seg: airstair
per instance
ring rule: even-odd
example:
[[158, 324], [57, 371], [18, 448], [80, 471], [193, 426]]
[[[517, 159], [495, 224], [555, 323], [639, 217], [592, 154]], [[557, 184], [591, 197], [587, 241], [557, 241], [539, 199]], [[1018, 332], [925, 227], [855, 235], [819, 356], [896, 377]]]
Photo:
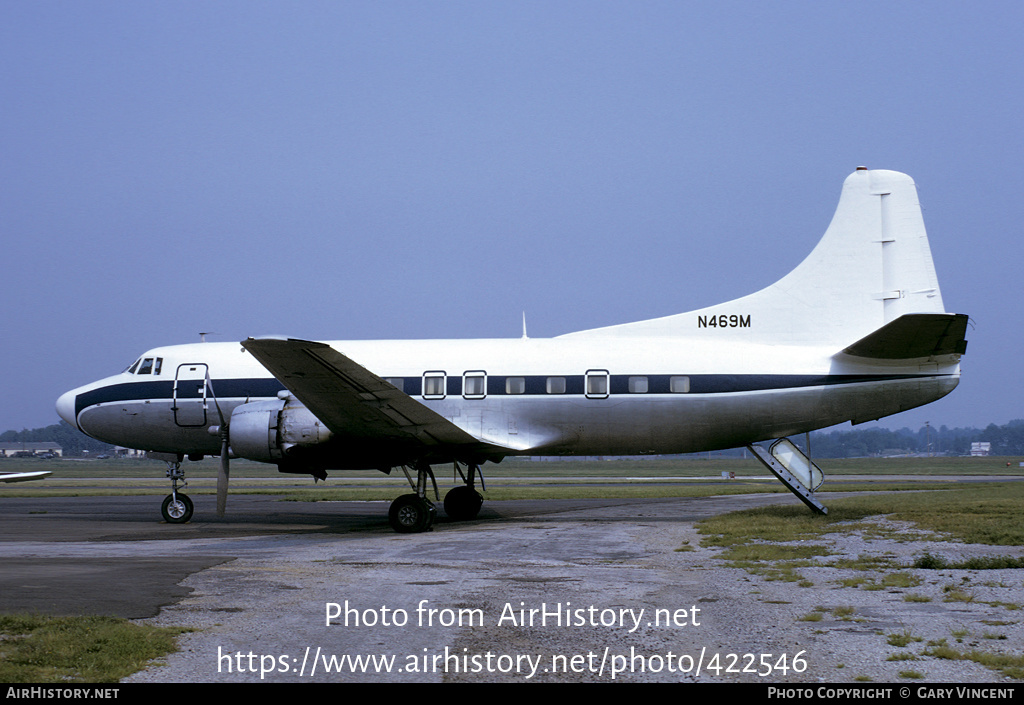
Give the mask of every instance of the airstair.
[[774, 442], [767, 451], [763, 446], [751, 445], [746, 446], [765, 466], [774, 475], [795, 495], [814, 512], [827, 515], [828, 509], [814, 497], [814, 492], [822, 485], [824, 478], [823, 472], [796, 446], [786, 438]]

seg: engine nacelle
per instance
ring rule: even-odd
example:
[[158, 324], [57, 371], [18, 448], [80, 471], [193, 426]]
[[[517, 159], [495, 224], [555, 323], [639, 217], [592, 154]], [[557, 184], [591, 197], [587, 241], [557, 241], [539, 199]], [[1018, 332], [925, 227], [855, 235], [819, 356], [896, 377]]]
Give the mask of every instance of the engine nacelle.
[[282, 399], [252, 402], [236, 406], [232, 412], [229, 429], [229, 445], [234, 456], [262, 462], [280, 462], [293, 447], [314, 445], [326, 442], [331, 436], [331, 431], [303, 405], [290, 395]]

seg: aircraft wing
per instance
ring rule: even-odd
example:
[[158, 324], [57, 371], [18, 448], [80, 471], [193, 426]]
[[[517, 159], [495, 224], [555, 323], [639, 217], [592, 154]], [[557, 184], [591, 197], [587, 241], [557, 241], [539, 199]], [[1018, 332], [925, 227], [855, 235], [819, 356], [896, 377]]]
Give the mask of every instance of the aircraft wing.
[[414, 439], [425, 446], [450, 445], [485, 445], [491, 449], [503, 447], [492, 443], [485, 444], [450, 421], [325, 343], [293, 339], [252, 338], [240, 343], [279, 380], [283, 385], [336, 435], [361, 440]]
[[34, 472], [10, 473], [0, 473], [0, 482], [19, 482], [37, 480], [42, 479], [51, 474], [51, 471], [32, 471]]

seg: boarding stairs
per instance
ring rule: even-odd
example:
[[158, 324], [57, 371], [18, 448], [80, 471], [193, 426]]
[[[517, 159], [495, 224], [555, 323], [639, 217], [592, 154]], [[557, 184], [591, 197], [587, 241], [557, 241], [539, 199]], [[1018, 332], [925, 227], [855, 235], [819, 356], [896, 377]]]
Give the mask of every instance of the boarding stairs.
[[795, 495], [814, 512], [827, 515], [828, 509], [814, 497], [814, 492], [822, 485], [824, 478], [823, 472], [792, 442], [785, 438], [775, 441], [767, 450], [761, 446], [751, 444], [747, 446], [766, 468], [773, 474]]

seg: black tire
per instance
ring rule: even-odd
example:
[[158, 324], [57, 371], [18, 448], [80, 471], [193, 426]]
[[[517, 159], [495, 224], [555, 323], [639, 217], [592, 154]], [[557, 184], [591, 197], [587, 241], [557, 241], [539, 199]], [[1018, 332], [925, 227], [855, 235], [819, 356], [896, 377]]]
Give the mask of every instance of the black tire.
[[470, 520], [476, 518], [482, 506], [483, 498], [477, 491], [466, 486], [452, 488], [445, 496], [444, 503], [444, 510], [448, 517], [454, 521]]
[[177, 492], [176, 495], [168, 495], [162, 503], [161, 512], [164, 519], [167, 523], [185, 523], [189, 521], [193, 515], [194, 507], [192, 500], [186, 495]]
[[433, 524], [436, 514], [436, 510], [433, 504], [415, 494], [407, 494], [399, 497], [392, 503], [389, 512], [389, 520], [392, 527], [397, 533], [417, 533], [429, 530]]

